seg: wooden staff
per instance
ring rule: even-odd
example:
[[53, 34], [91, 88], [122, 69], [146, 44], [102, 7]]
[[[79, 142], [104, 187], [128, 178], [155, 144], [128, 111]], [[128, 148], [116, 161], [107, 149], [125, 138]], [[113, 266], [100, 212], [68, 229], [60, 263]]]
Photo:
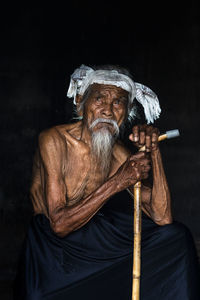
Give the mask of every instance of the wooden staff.
[[134, 193], [133, 191], [134, 199], [134, 224], [133, 228], [134, 232], [133, 255], [133, 271], [132, 290], [132, 300], [139, 300], [140, 298], [140, 277], [141, 271], [140, 273], [141, 263], [141, 183], [139, 180], [134, 186]]
[[[140, 286], [141, 264], [141, 181], [138, 181], [134, 186], [133, 190], [134, 200], [134, 221], [133, 228], [134, 232], [133, 253], [133, 270], [132, 289], [132, 300], [139, 300], [140, 298]], [[176, 137], [180, 135], [179, 130], [175, 129], [175, 130], [168, 131], [164, 134], [158, 137], [158, 141], [161, 141], [168, 138], [172, 138]], [[138, 150], [141, 151], [145, 151], [145, 145]]]

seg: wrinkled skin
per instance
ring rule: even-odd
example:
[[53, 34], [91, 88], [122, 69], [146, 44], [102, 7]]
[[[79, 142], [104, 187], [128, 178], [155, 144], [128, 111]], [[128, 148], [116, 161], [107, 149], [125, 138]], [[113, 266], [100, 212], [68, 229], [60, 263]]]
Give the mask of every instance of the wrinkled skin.
[[[64, 236], [86, 224], [99, 209], [116, 193], [128, 188], [131, 189], [134, 184], [138, 181], [142, 181], [142, 210], [159, 225], [167, 224], [172, 222], [170, 198], [170, 194], [163, 167], [162, 160], [158, 144], [159, 131], [152, 126], [144, 125], [134, 126], [129, 138], [137, 148], [146, 145], [146, 152], [139, 152], [133, 155], [125, 148], [121, 142], [117, 140], [113, 147], [110, 172], [108, 178], [104, 181], [97, 165], [96, 166], [91, 154], [91, 131], [89, 127], [92, 122], [98, 118], [111, 119], [116, 121], [119, 127], [127, 116], [127, 104], [128, 92], [115, 86], [109, 85], [93, 84], [90, 88], [85, 102], [84, 109], [79, 112], [83, 116], [83, 120], [73, 124], [56, 126], [41, 133], [39, 137], [39, 146], [35, 156], [33, 167], [33, 177], [31, 189], [31, 197], [35, 214], [42, 213], [48, 217], [52, 228], [57, 235]], [[92, 130], [97, 130], [105, 128], [113, 134], [113, 126], [103, 121]], [[152, 168], [153, 180], [153, 187], [148, 182], [148, 176], [150, 168]], [[76, 100], [78, 109], [82, 100], [82, 96], [78, 96]]]

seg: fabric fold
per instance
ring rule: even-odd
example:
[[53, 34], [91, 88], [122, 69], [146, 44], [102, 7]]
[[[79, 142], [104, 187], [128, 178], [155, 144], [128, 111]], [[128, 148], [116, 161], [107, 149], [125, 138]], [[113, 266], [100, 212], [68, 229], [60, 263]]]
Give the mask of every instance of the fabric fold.
[[[132, 199], [126, 190], [112, 197], [101, 209], [85, 226], [63, 238], [57, 237], [50, 227], [49, 220], [43, 215], [36, 215], [32, 220], [23, 248], [14, 290], [15, 299], [27, 299], [76, 300], [80, 299], [111, 300], [131, 299], [132, 275], [133, 219], [133, 212]], [[142, 218], [142, 248], [141, 271], [141, 300], [153, 300], [157, 299], [168, 300], [176, 299], [187, 300], [200, 300], [199, 286], [199, 272], [196, 251], [190, 231], [182, 224], [175, 222], [169, 225], [161, 226], [157, 225], [143, 213]]]

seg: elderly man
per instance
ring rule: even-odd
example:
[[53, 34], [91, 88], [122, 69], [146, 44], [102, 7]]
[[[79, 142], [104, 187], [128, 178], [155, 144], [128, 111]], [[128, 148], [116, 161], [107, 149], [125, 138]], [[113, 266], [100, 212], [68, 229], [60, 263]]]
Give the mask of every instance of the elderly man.
[[[56, 126], [42, 132], [39, 137], [38, 149], [34, 159], [31, 197], [35, 214], [29, 229], [23, 251], [15, 287], [16, 299], [85, 299], [131, 299], [133, 229], [132, 231], [132, 186], [138, 181], [142, 181], [142, 260], [141, 299], [160, 299], [164, 300], [177, 299], [200, 299], [198, 291], [198, 270], [193, 241], [189, 232], [185, 227], [172, 221], [170, 192], [163, 167], [161, 155], [158, 144], [159, 130], [149, 125], [134, 125], [129, 138], [137, 149], [145, 145], [146, 151], [133, 154], [123, 144], [119, 136], [127, 121], [135, 116], [136, 100], [143, 106], [147, 123], [152, 123], [160, 114], [160, 108], [157, 96], [148, 88], [133, 81], [129, 72], [119, 67], [107, 66], [92, 68], [83, 65], [72, 74], [68, 94], [68, 98], [73, 98], [80, 121], [70, 124]], [[152, 184], [148, 180], [151, 165]]]

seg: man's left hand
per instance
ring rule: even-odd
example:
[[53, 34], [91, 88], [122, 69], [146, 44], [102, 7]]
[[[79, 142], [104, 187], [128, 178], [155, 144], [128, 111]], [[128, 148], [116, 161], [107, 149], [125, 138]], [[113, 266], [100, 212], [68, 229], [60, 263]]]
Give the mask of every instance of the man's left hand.
[[154, 151], [158, 149], [158, 144], [159, 130], [151, 125], [144, 124], [142, 125], [137, 125], [132, 128], [132, 132], [129, 136], [129, 138], [137, 148], [141, 148], [141, 147], [145, 146], [145, 151], [148, 152]]

